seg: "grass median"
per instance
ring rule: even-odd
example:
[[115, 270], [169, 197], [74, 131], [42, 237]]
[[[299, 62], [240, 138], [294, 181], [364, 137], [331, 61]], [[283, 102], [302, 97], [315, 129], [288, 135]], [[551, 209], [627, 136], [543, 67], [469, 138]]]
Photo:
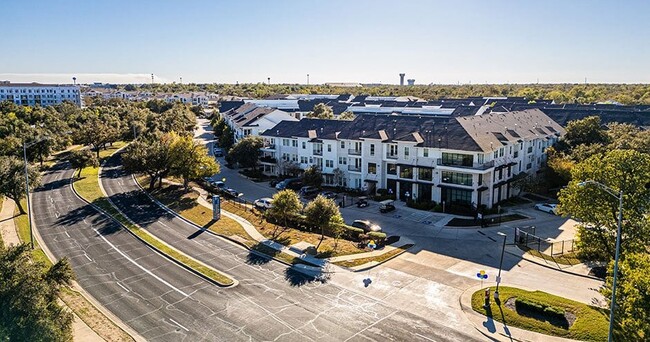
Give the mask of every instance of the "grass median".
[[[492, 298], [488, 308], [484, 307], [484, 288], [472, 294], [472, 308], [476, 311], [502, 323], [512, 326], [544, 334], [585, 341], [603, 341], [607, 339], [608, 327], [608, 310], [602, 309], [561, 297], [538, 291], [528, 291], [516, 288], [500, 286], [499, 291], [501, 302], [499, 306]], [[534, 305], [518, 305], [517, 300]], [[492, 294], [496, 287], [490, 287]], [[544, 310], [539, 308], [549, 308]]]
[[99, 180], [98, 176], [99, 168], [87, 167], [82, 170], [81, 177], [74, 182], [73, 185], [77, 193], [89, 202], [95, 205], [103, 210], [123, 225], [130, 231], [145, 242], [165, 254], [169, 257], [199, 273], [205, 277], [223, 286], [228, 286], [233, 284], [234, 280], [218, 271], [194, 259], [170, 246], [131, 222], [116, 209], [103, 194], [99, 186]]
[[[105, 341], [135, 341], [132, 337], [101, 312], [84, 296], [79, 292], [70, 287], [64, 286], [60, 292], [59, 297], [78, 317]], [[30, 235], [28, 222], [26, 214], [20, 214], [16, 206], [14, 221], [20, 242], [30, 243]], [[41, 262], [45, 267], [49, 268], [53, 264], [35, 240], [32, 255], [35, 261]], [[24, 198], [21, 203], [26, 209], [26, 202]]]
[[381, 263], [399, 255], [403, 253], [414, 245], [412, 244], [406, 244], [390, 251], [376, 256], [335, 262], [333, 263], [339, 266], [346, 267], [354, 267], [366, 264], [370, 262], [374, 262]]

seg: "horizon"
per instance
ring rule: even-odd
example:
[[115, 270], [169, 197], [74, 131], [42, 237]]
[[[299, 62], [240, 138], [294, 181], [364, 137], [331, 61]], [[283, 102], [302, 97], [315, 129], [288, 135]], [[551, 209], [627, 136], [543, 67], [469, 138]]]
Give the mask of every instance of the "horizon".
[[[587, 84], [650, 84], [650, 48], [643, 37], [650, 36], [650, 25], [645, 25], [645, 15], [650, 9], [650, 3], [639, 1], [628, 2], [624, 6], [602, 1], [550, 1], [542, 3], [523, 3], [503, 0], [487, 3], [479, 1], [461, 2], [415, 0], [396, 4], [386, 0], [345, 2], [341, 0], [306, 2], [286, 0], [270, 4], [262, 1], [226, 2], [195, 1], [187, 11], [179, 11], [175, 1], [119, 1], [105, 3], [64, 1], [56, 4], [41, 0], [7, 4], [0, 18], [11, 31], [5, 37], [7, 45], [20, 47], [0, 55], [0, 78], [12, 81], [67, 82], [74, 74], [80, 83], [100, 82], [125, 84], [148, 83], [152, 72], [157, 83], [190, 83], [245, 84], [266, 83], [270, 76], [272, 84], [306, 84], [309, 73], [309, 84], [339, 83], [398, 84], [400, 72], [417, 85], [440, 84], [583, 84], [587, 78]], [[116, 14], [115, 8], [127, 9]]]

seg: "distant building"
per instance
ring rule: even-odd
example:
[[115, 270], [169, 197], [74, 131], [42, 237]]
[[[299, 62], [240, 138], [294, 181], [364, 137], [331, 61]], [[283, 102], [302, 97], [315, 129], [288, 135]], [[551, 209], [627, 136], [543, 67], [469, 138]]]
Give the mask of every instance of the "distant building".
[[258, 136], [263, 132], [275, 126], [282, 121], [299, 121], [295, 117], [288, 113], [276, 108], [259, 106], [252, 103], [247, 103], [237, 107], [220, 113], [221, 117], [225, 120], [226, 124], [233, 130], [235, 142], [247, 136], [252, 135]]
[[413, 86], [415, 83], [415, 79], [409, 79], [408, 78], [407, 83], [409, 86]]
[[399, 74], [400, 78], [400, 86], [403, 86], [404, 84], [404, 80], [405, 74], [403, 73], [401, 73]]
[[0, 102], [5, 101], [10, 101], [18, 105], [29, 106], [46, 106], [58, 104], [68, 101], [81, 107], [81, 102], [80, 87], [76, 85], [27, 83], [11, 83], [8, 81], [0, 81]]

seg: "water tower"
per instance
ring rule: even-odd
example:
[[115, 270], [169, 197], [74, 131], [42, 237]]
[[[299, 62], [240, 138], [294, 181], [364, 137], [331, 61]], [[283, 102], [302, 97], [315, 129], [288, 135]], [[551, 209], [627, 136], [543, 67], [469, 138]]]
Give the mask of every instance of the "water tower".
[[400, 85], [403, 86], [404, 84], [405, 73], [401, 73], [399, 74], [400, 78]]

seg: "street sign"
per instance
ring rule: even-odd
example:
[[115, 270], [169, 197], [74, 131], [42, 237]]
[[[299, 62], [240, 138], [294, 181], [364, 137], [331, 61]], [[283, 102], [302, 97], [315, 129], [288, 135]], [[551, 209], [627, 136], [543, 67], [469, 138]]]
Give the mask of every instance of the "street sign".
[[212, 198], [213, 221], [217, 221], [219, 220], [221, 215], [220, 210], [221, 212], [220, 201], [220, 196], [216, 195], [213, 195]]

